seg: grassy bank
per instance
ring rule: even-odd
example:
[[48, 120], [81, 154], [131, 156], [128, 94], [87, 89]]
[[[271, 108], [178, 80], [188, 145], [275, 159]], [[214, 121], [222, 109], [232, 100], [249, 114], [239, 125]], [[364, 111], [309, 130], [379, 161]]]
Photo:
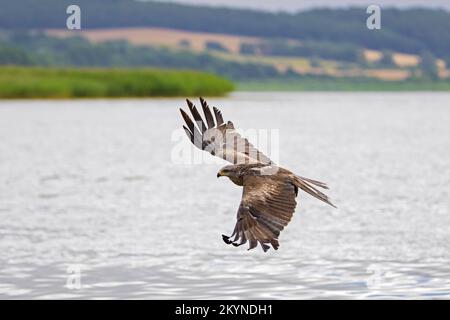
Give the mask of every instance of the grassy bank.
[[269, 90], [278, 91], [450, 91], [450, 81], [429, 81], [419, 80], [397, 81], [381, 81], [369, 79], [328, 78], [316, 79], [306, 78], [299, 80], [277, 80], [255, 81], [244, 82], [238, 83], [237, 89], [241, 91], [265, 91]]
[[213, 74], [191, 71], [156, 69], [65, 69], [43, 68], [11, 67], [0, 67], [0, 98], [76, 98], [99, 97], [160, 97], [183, 96], [222, 96], [233, 90], [233, 84], [229, 81]]

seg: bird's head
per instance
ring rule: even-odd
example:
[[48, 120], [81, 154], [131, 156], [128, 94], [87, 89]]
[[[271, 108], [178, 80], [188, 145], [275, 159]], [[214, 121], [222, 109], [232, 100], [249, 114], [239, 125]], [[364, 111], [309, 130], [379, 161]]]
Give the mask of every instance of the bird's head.
[[235, 177], [237, 174], [236, 167], [233, 165], [228, 165], [222, 168], [221, 168], [217, 174], [217, 178], [222, 177], [220, 176]]

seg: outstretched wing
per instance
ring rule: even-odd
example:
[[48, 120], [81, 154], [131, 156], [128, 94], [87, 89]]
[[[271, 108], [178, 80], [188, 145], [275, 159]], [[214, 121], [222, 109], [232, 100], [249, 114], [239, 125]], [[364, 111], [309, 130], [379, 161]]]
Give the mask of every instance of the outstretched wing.
[[[223, 235], [223, 240], [227, 243], [239, 246], [249, 241], [249, 250], [255, 248], [259, 242], [265, 252], [270, 248], [268, 244], [271, 244], [276, 251], [279, 247], [278, 236], [291, 219], [296, 207], [296, 198], [297, 188], [291, 183], [289, 178], [284, 175], [274, 174], [276, 175], [244, 176], [242, 199], [237, 214], [237, 221], [233, 233], [230, 237]], [[233, 240], [229, 239], [234, 236]]]
[[184, 110], [180, 109], [181, 114], [186, 123], [183, 127], [188, 137], [195, 146], [210, 153], [215, 156], [222, 158], [234, 164], [245, 164], [254, 163], [271, 164], [272, 162], [268, 157], [258, 150], [245, 138], [240, 135], [235, 129], [233, 124], [230, 120], [225, 124], [221, 112], [215, 107], [213, 107], [214, 117], [206, 101], [202, 97], [200, 100], [205, 118], [205, 122], [195, 106], [190, 100], [186, 99], [191, 115], [192, 113], [193, 120]]

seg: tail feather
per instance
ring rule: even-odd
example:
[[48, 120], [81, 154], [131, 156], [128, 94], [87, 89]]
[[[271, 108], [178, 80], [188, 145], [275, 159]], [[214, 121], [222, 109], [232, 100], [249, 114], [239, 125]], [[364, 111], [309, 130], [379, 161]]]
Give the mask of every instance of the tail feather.
[[336, 208], [337, 208], [330, 200], [327, 195], [316, 189], [313, 185], [326, 189], [328, 189], [327, 185], [324, 183], [315, 180], [304, 178], [299, 176], [295, 176], [294, 179], [294, 184], [299, 188], [305, 192], [322, 201]]
[[299, 176], [297, 176], [301, 179], [316, 186], [320, 187], [324, 189], [329, 189], [327, 185], [325, 185], [327, 184], [316, 180], [311, 179]]

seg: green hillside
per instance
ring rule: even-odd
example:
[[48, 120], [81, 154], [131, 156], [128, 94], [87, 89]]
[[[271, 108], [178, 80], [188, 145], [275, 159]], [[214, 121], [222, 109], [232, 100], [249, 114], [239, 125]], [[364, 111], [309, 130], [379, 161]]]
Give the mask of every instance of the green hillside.
[[[291, 38], [305, 40], [327, 41], [352, 44], [373, 49], [388, 49], [399, 52], [418, 53], [428, 50], [438, 57], [450, 60], [450, 13], [442, 10], [418, 9], [403, 10], [384, 8], [382, 12], [382, 30], [369, 31], [365, 24], [366, 15], [365, 8], [311, 10], [295, 14], [262, 12], [247, 10], [189, 6], [170, 3], [146, 2], [130, 0], [112, 0], [107, 2], [100, 0], [78, 0], [77, 4], [82, 8], [82, 28], [90, 28], [152, 26], [174, 28], [189, 30], [278, 38]], [[42, 28], [65, 28], [65, 9], [73, 1], [63, 0], [18, 0], [16, 1], [2, 1], [2, 8], [0, 12], [0, 28], [13, 29]]]

